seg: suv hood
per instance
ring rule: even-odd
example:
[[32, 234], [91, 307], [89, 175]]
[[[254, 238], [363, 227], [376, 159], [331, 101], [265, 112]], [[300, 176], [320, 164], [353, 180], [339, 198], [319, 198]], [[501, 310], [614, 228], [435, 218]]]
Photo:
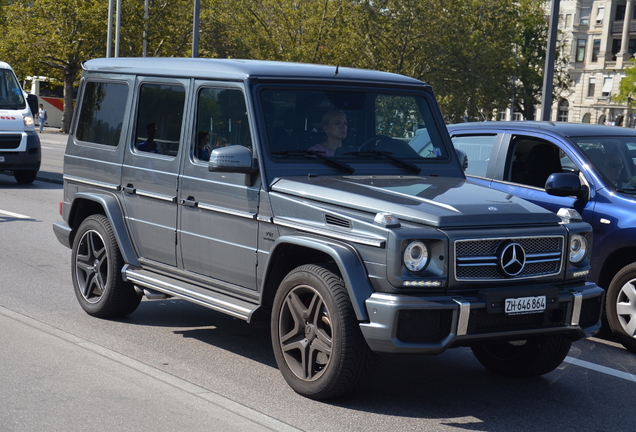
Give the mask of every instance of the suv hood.
[[557, 215], [529, 202], [495, 190], [467, 182], [464, 178], [444, 178], [409, 176], [344, 176], [340, 177], [304, 177], [282, 178], [275, 181], [272, 186], [274, 209], [276, 193], [295, 196], [304, 201], [310, 200], [317, 201], [367, 212], [372, 209], [377, 212], [388, 212], [403, 220], [439, 227], [464, 227], [468, 226], [558, 224], [562, 220]]

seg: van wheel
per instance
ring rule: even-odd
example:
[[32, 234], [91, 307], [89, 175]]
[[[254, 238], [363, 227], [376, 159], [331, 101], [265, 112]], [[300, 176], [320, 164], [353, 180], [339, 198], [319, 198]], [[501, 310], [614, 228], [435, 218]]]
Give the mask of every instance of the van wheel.
[[274, 300], [271, 322], [273, 349], [278, 366], [287, 383], [298, 393], [311, 399], [324, 400], [343, 396], [353, 390], [370, 366], [373, 354], [363, 337], [359, 327], [343, 280], [327, 269], [316, 265], [304, 265], [290, 272], [281, 283]]
[[622, 268], [614, 277], [611, 282], [607, 291], [606, 308], [607, 319], [610, 327], [613, 333], [621, 344], [629, 351], [636, 353], [636, 263], [632, 263]]
[[14, 171], [14, 177], [17, 182], [21, 184], [29, 184], [33, 183], [37, 176], [37, 171]]
[[518, 378], [523, 378], [539, 376], [551, 372], [561, 364], [567, 355], [571, 346], [571, 340], [561, 334], [518, 341], [506, 341], [474, 346], [471, 348], [478, 361], [487, 369], [500, 375]]
[[135, 291], [132, 284], [124, 282], [121, 272], [124, 262], [108, 218], [103, 215], [92, 215], [83, 221], [75, 237], [72, 253], [72, 277], [76, 296], [82, 308], [90, 315], [102, 318], [110, 318], [124, 316], [134, 312], [142, 299]]

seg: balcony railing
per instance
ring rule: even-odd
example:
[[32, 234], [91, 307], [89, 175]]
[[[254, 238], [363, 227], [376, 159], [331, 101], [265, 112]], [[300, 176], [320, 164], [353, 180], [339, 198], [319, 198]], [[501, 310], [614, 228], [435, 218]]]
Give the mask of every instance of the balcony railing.
[[[624, 23], [624, 21], [613, 21], [612, 24], [612, 28], [611, 30], [612, 34], [622, 34]], [[632, 19], [633, 20], [630, 20], [629, 28], [629, 32], [632, 33], [636, 33], [636, 20]]]

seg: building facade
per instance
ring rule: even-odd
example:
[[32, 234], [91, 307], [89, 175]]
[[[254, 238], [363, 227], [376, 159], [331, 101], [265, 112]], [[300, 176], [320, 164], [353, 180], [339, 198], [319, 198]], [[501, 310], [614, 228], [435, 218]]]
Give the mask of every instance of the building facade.
[[620, 80], [625, 76], [624, 69], [632, 66], [631, 60], [636, 48], [636, 0], [560, 0], [559, 28], [570, 56], [569, 71], [573, 84], [571, 93], [553, 101], [551, 119], [555, 121], [607, 124], [629, 127], [636, 127], [636, 120], [633, 115], [630, 102], [617, 103], [612, 97], [618, 93]]

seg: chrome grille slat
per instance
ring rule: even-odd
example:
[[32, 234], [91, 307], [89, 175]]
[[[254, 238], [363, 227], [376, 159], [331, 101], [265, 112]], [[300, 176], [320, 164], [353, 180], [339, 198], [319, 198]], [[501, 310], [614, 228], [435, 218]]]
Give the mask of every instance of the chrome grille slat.
[[[564, 251], [564, 236], [536, 237], [506, 237], [458, 240], [454, 242], [455, 262], [455, 276], [458, 281], [493, 281], [509, 279], [519, 279], [554, 276], [560, 273]], [[506, 242], [512, 242], [520, 244], [526, 252], [526, 261], [523, 269], [517, 276], [506, 276], [498, 270], [498, 261], [497, 250]]]

